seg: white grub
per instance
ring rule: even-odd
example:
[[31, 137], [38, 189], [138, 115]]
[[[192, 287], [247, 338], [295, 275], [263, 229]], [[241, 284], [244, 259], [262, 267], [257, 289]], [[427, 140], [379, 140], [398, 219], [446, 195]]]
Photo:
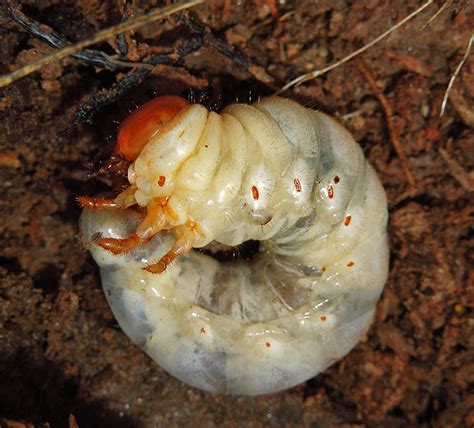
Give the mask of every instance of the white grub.
[[[387, 277], [388, 266], [387, 223], [387, 203], [384, 191], [372, 167], [367, 163], [359, 146], [345, 129], [330, 117], [283, 98], [270, 97], [251, 105], [233, 104], [220, 114], [210, 113], [201, 105], [189, 106], [147, 144], [132, 166], [132, 177], [143, 206], [153, 197], [168, 196], [175, 199], [177, 217], [168, 229], [192, 219], [205, 232], [195, 240], [193, 247], [202, 247], [214, 240], [227, 245], [236, 245], [250, 239], [259, 240], [262, 248], [250, 261], [220, 262], [203, 253], [192, 251], [180, 256], [159, 275], [142, 269], [160, 259], [174, 243], [172, 233], [158, 233], [147, 244], [125, 254], [115, 255], [94, 244], [93, 238], [99, 232], [105, 237], [122, 238], [133, 234], [142, 218], [134, 209], [111, 211], [85, 210], [81, 218], [82, 238], [100, 267], [104, 290], [114, 314], [125, 333], [164, 369], [187, 384], [210, 392], [252, 395], [271, 393], [292, 387], [318, 374], [351, 350], [368, 327]], [[167, 176], [165, 187], [153, 185], [162, 174]]]

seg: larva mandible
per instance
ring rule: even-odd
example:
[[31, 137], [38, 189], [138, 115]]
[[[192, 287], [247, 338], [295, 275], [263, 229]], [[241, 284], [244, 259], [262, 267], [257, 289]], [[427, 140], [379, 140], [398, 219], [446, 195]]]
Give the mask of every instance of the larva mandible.
[[[387, 205], [385, 193], [375, 173], [349, 132], [330, 117], [283, 98], [265, 98], [252, 105], [232, 104], [217, 115], [199, 104], [190, 105], [179, 97], [160, 97], [147, 103], [128, 118], [121, 126], [115, 152], [129, 161], [128, 176], [130, 186], [114, 199], [81, 197], [79, 201], [86, 207], [81, 218], [81, 236], [100, 267], [103, 288], [116, 318], [127, 335], [167, 371], [184, 382], [207, 391], [236, 394], [258, 395], [283, 390], [309, 379], [349, 352], [370, 323], [388, 272]], [[210, 256], [189, 250], [205, 246], [212, 241], [234, 246], [248, 240], [260, 240], [260, 251], [249, 261], [219, 262]]]

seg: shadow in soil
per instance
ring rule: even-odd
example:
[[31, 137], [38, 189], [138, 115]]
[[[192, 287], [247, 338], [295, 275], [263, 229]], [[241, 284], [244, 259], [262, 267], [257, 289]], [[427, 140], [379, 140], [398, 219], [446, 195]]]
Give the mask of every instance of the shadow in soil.
[[78, 378], [66, 376], [59, 367], [48, 361], [37, 362], [24, 350], [11, 355], [0, 354], [0, 417], [16, 420], [25, 420], [37, 425], [48, 422], [53, 428], [69, 427], [68, 420], [70, 414], [74, 415], [79, 427], [124, 427], [131, 428], [139, 426], [136, 422], [127, 416], [122, 416], [117, 413], [106, 408], [104, 403], [100, 401], [90, 402], [81, 397]]

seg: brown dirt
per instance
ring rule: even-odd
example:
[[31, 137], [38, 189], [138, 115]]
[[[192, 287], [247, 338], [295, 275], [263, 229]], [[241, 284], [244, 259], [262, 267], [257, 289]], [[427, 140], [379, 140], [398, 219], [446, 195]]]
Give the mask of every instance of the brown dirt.
[[[472, 131], [474, 51], [460, 72], [445, 115], [439, 119], [440, 105], [450, 76], [464, 53], [474, 22], [473, 7], [467, 1], [452, 2], [427, 28], [419, 30], [442, 4], [431, 6], [416, 19], [362, 56], [395, 112], [395, 124], [418, 187], [409, 190], [400, 162], [388, 140], [386, 119], [378, 101], [353, 62], [296, 89], [287, 95], [336, 115], [352, 130], [380, 175], [390, 200], [391, 272], [376, 318], [365, 340], [348, 355], [323, 374], [286, 392], [257, 398], [228, 397], [207, 394], [186, 386], [164, 372], [129, 341], [117, 326], [102, 294], [97, 267], [78, 243], [78, 209], [75, 195], [92, 195], [109, 187], [106, 180], [87, 180], [91, 160], [105, 154], [116, 133], [115, 120], [122, 121], [130, 107], [158, 93], [179, 93], [187, 87], [203, 90], [213, 99], [226, 101], [269, 94], [268, 76], [279, 86], [304, 72], [320, 67], [360, 47], [418, 7], [422, 1], [371, 0], [366, 2], [340, 1], [277, 2], [278, 16], [271, 16], [266, 2], [212, 2], [197, 9], [200, 20], [220, 39], [236, 46], [252, 61], [249, 73], [208, 45], [188, 57], [184, 67], [157, 66], [154, 75], [97, 113], [91, 125], [73, 125], [75, 111], [95, 94], [104, 93], [123, 74], [96, 69], [71, 59], [45, 67], [42, 71], [14, 83], [0, 92], [0, 216], [0, 417], [49, 424], [54, 428], [68, 425], [68, 414], [74, 414], [80, 427], [222, 426], [379, 427], [466, 427], [474, 425], [474, 396], [468, 393], [474, 379], [472, 319], [473, 301], [473, 196], [474, 136]], [[22, 12], [75, 41], [120, 20], [122, 2], [85, 0], [68, 1], [22, 1]], [[52, 50], [6, 19], [0, 20], [0, 72], [5, 73]], [[151, 52], [167, 52], [180, 43], [186, 34], [174, 21], [152, 24], [130, 37], [130, 58], [141, 59]], [[96, 47], [112, 53], [113, 40]], [[133, 6], [134, 13], [142, 13], [143, 7]]]

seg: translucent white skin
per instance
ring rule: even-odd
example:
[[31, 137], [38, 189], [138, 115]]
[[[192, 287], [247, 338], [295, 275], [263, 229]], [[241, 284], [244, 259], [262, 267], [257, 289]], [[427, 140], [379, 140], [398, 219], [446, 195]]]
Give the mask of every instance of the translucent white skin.
[[[219, 116], [196, 104], [188, 107], [148, 144], [130, 168], [129, 179], [137, 188], [134, 199], [143, 207], [155, 196], [171, 196], [170, 203], [178, 216], [177, 225], [192, 219], [203, 229], [204, 237], [198, 237], [194, 247], [201, 247], [214, 240], [229, 245], [236, 245], [250, 239], [261, 240], [261, 250], [249, 261], [222, 263], [195, 250], [181, 256], [161, 274], [146, 272], [143, 267], [160, 259], [173, 245], [173, 236], [166, 232], [158, 234], [146, 245], [126, 254], [114, 255], [93, 243], [93, 238], [99, 231], [104, 237], [121, 238], [133, 235], [142, 217], [137, 210], [101, 211], [84, 210], [81, 220], [82, 238], [100, 267], [103, 287], [115, 316], [125, 333], [165, 370], [188, 384], [212, 392], [252, 395], [271, 393], [291, 387], [313, 377], [350, 351], [369, 325], [388, 273], [387, 203], [384, 191], [374, 171], [347, 130], [327, 116], [285, 99], [273, 97], [262, 100], [252, 106], [237, 104], [229, 106]], [[166, 175], [166, 185], [161, 187], [156, 184], [161, 175]], [[259, 189], [257, 200], [253, 188]]]

